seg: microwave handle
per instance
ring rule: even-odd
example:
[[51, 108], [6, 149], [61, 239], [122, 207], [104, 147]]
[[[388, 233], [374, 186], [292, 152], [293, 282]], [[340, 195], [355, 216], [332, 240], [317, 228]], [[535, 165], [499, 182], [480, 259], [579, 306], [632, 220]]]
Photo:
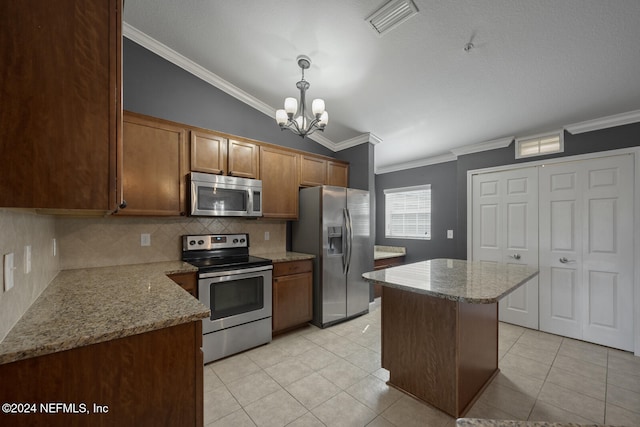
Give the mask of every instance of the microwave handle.
[[247, 213], [251, 213], [253, 210], [253, 191], [249, 188], [245, 191], [247, 191]]

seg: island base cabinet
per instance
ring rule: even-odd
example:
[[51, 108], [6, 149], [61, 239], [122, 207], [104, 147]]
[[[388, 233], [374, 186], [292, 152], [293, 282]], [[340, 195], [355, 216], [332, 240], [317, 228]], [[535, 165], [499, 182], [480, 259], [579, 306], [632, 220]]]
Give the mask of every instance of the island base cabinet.
[[498, 335], [497, 304], [470, 304], [409, 292], [388, 287], [382, 288], [382, 367], [390, 371], [388, 384], [408, 393], [455, 417], [464, 415], [498, 371]]
[[[59, 426], [203, 426], [203, 386], [202, 321], [196, 321], [101, 343], [0, 365], [0, 376], [4, 385], [0, 389], [0, 401], [22, 405], [20, 413], [0, 413], [0, 425]], [[25, 404], [29, 404], [30, 413], [25, 413]]]

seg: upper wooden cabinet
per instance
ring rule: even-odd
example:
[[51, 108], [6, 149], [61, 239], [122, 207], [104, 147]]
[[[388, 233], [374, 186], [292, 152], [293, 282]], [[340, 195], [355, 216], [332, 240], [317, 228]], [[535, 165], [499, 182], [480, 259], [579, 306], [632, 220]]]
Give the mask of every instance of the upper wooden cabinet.
[[0, 1], [1, 30], [0, 35], [0, 91], [2, 102], [0, 121], [0, 207], [15, 207], [61, 209], [114, 210], [118, 202], [116, 183], [117, 171], [116, 166], [120, 140], [121, 104], [121, 44], [122, 0], [96, 0], [55, 2], [48, 0], [26, 1]]
[[298, 162], [300, 155], [290, 150], [274, 148], [270, 146], [262, 146], [260, 149], [261, 178], [263, 186], [263, 192], [262, 196], [263, 204], [263, 216], [269, 218], [292, 219], [297, 219], [298, 215]]
[[190, 135], [191, 167], [191, 171], [216, 174], [225, 174], [227, 170], [227, 151], [228, 139], [213, 133], [191, 130]]
[[308, 154], [300, 154], [301, 161], [299, 185], [305, 187], [327, 185], [347, 187], [348, 183], [348, 173], [349, 167], [347, 163], [337, 161], [329, 160], [325, 158]]
[[348, 179], [349, 167], [346, 163], [331, 161], [327, 161], [327, 185], [335, 186], [348, 187]]
[[185, 129], [170, 122], [125, 111], [123, 118], [123, 197], [127, 205], [116, 214], [127, 215], [179, 216], [185, 214], [186, 134]]
[[257, 179], [259, 175], [259, 145], [253, 142], [230, 139], [225, 135], [203, 130], [191, 130], [190, 146], [191, 156], [191, 171]]
[[228, 175], [233, 176], [257, 179], [260, 175], [259, 160], [259, 152], [260, 146], [255, 143], [244, 141], [229, 139], [228, 144]]

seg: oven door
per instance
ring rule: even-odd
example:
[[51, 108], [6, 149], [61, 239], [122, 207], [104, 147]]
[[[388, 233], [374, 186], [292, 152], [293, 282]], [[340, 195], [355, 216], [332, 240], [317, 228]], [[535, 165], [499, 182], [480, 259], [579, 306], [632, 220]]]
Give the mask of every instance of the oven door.
[[201, 273], [199, 277], [199, 300], [211, 309], [211, 318], [203, 320], [203, 333], [209, 333], [240, 325], [272, 316], [272, 266], [263, 266], [232, 271], [210, 273]]

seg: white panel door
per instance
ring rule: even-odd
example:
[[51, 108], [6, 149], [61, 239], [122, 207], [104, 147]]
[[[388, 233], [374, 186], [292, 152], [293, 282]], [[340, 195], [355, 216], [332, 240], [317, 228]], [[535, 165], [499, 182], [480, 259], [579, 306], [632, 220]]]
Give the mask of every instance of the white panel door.
[[540, 193], [540, 300], [541, 304], [540, 325], [542, 330], [627, 350], [634, 349], [633, 334], [633, 207], [634, 195], [633, 158], [630, 154], [552, 165], [540, 169]]
[[[538, 268], [538, 180], [536, 168], [524, 168], [516, 170], [475, 175], [473, 179], [473, 209], [472, 213], [473, 227], [473, 260], [529, 265]], [[499, 304], [499, 320], [531, 328], [538, 329], [538, 278], [536, 277], [505, 297]]]

